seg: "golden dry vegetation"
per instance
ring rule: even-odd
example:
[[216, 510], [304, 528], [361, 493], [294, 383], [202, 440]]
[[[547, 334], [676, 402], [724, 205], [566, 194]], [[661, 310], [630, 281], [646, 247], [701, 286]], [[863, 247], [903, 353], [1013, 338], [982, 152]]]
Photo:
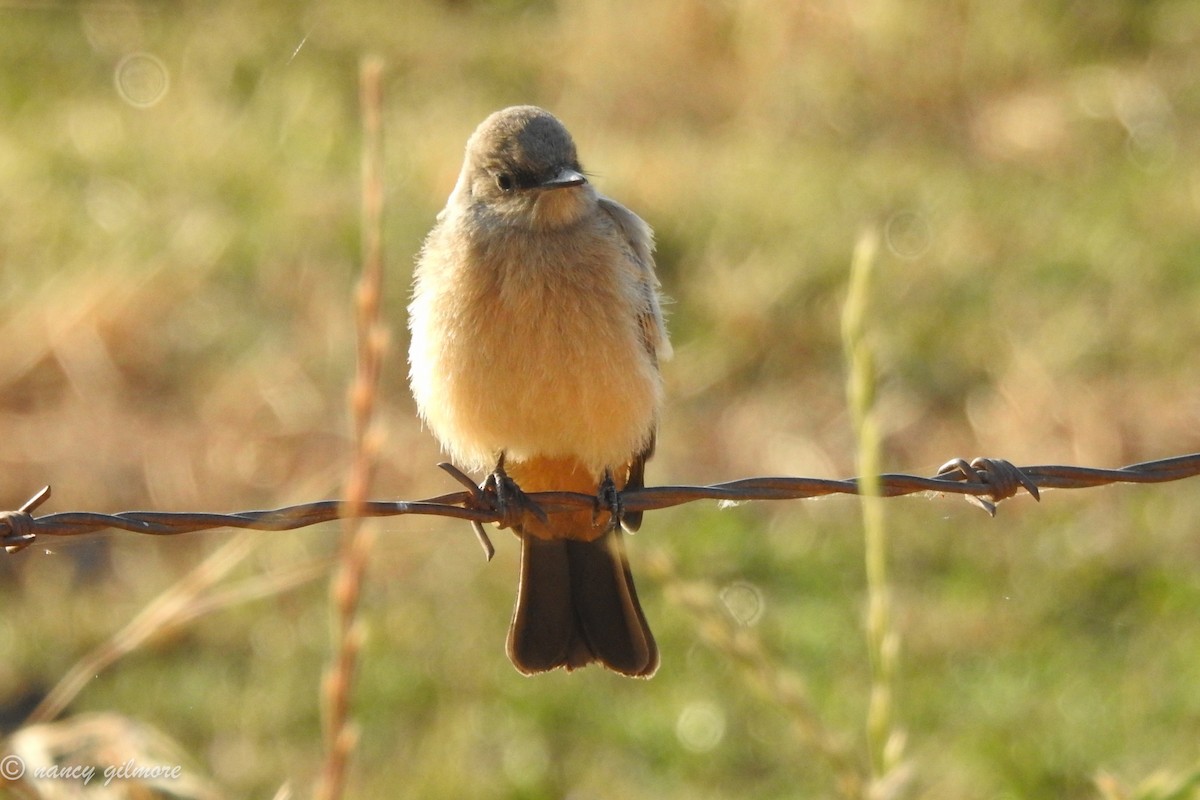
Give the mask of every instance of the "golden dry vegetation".
[[[385, 314], [392, 332], [377, 412], [384, 436], [373, 497], [416, 498], [453, 490], [406, 391], [404, 314], [412, 257], [454, 182], [466, 136], [490, 110], [521, 101], [550, 107], [572, 130], [593, 180], [655, 226], [677, 357], [665, 367], [671, 397], [650, 482], [700, 483], [758, 474], [851, 476], [857, 464], [839, 325], [853, 250], [864, 230], [881, 237], [864, 336], [874, 356], [883, 468], [926, 474], [954, 455], [1111, 467], [1200, 449], [1200, 7], [1187, 0], [1099, 3], [729, 0], [422, 1], [407, 3], [0, 2], [0, 508], [15, 508], [45, 482], [55, 489], [43, 511], [241, 510], [338, 496], [352, 455], [346, 393], [354, 371], [353, 288], [360, 262], [358, 65], [370, 53], [385, 60]], [[865, 727], [873, 674], [864, 633], [865, 587], [860, 507], [849, 498], [720, 509], [705, 503], [652, 514], [630, 549], [664, 667], [649, 684], [593, 671], [522, 679], [502, 653], [516, 576], [516, 549], [506, 533], [486, 565], [466, 525], [427, 517], [379, 522], [359, 617], [368, 632], [352, 710], [361, 732], [347, 797], [650, 798], [889, 796], [932, 798], [1195, 797], [1200, 777], [1200, 499], [1187, 483], [1055, 493], [1008, 502], [992, 520], [953, 497], [887, 501], [891, 617], [899, 640], [890, 771], [870, 782], [867, 753], [883, 743]], [[331, 648], [327, 581], [339, 528], [329, 525], [291, 534], [253, 534], [191, 607], [208, 613], [162, 631], [87, 681], [66, 712], [115, 711], [168, 733], [228, 797], [270, 796], [285, 782], [307, 797], [322, 756], [318, 688]], [[73, 664], [238, 535], [224, 530], [165, 540], [112, 533], [40, 544], [0, 560], [0, 733], [8, 733]], [[224, 591], [245, 586], [274, 590], [252, 601]]]

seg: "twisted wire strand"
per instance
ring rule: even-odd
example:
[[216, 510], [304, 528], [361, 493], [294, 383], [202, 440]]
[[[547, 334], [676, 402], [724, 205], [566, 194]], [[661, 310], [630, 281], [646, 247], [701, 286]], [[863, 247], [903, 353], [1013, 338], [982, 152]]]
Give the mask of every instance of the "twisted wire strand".
[[[1119, 483], [1140, 484], [1169, 482], [1200, 475], [1200, 452], [1110, 469], [1062, 465], [1016, 466], [999, 458], [951, 459], [932, 477], [895, 473], [880, 475], [879, 487], [886, 498], [921, 493], [960, 494], [994, 515], [997, 504], [1023, 490], [1038, 500], [1042, 489], [1091, 488]], [[110, 515], [90, 512], [59, 512], [36, 517], [32, 513], [51, 496], [47, 485], [17, 510], [0, 512], [0, 543], [12, 554], [34, 543], [39, 536], [53, 537], [80, 536], [109, 528], [150, 535], [173, 535], [226, 527], [267, 531], [286, 531], [340, 519], [353, 512], [340, 500], [326, 500], [274, 509], [225, 513], [130, 511]], [[743, 501], [805, 499], [836, 494], [858, 494], [859, 479], [830, 479], [799, 477], [755, 477], [702, 486], [659, 486], [619, 492], [624, 511], [650, 511], [702, 500]], [[475, 523], [499, 523], [506, 528], [515, 522], [512, 508], [497, 507], [495, 498], [450, 464], [439, 465], [468, 489], [418, 501], [370, 501], [353, 509], [361, 517], [386, 517], [412, 514], [451, 517]], [[596, 507], [596, 497], [577, 492], [529, 492], [536, 513], [555, 514]]]

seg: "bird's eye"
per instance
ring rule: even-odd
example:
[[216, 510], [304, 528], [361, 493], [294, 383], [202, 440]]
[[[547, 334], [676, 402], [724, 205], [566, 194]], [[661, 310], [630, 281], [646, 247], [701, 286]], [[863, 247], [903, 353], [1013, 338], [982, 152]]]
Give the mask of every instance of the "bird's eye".
[[512, 175], [502, 171], [495, 176], [496, 185], [501, 191], [507, 193], [512, 191], [515, 187], [515, 181]]

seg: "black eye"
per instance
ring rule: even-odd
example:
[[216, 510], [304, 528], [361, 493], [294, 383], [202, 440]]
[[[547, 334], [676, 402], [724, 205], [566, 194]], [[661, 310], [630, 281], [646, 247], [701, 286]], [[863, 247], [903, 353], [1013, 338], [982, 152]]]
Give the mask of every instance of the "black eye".
[[495, 176], [496, 185], [501, 191], [507, 193], [512, 191], [515, 187], [515, 181], [512, 175], [502, 171]]

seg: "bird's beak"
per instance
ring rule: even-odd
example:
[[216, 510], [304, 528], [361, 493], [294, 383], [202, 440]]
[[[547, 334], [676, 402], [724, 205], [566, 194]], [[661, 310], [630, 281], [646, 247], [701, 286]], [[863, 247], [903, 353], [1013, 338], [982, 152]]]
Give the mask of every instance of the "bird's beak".
[[557, 175], [550, 179], [539, 184], [539, 188], [544, 189], [555, 189], [579, 186], [587, 183], [586, 177], [576, 170], [569, 168], [564, 168]]

